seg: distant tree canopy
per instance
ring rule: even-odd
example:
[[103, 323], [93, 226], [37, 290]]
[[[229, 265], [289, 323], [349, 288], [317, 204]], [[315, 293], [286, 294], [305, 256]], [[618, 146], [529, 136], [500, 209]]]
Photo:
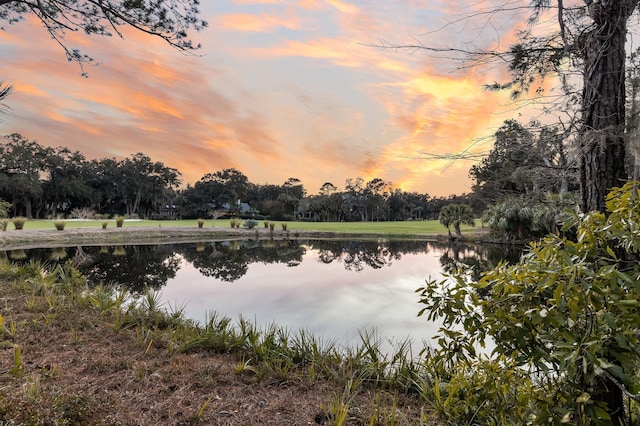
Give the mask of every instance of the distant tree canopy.
[[[318, 190], [318, 195], [309, 195], [300, 179], [293, 177], [287, 178], [282, 185], [252, 183], [243, 172], [233, 168], [207, 173], [193, 185], [180, 189], [182, 173], [141, 153], [119, 160], [112, 158], [87, 160], [82, 153], [62, 147], [55, 148], [45, 147], [14, 132], [0, 141], [0, 199], [8, 203], [9, 215], [41, 218], [70, 216], [83, 209], [107, 216], [122, 215], [132, 217], [164, 217], [158, 212], [168, 205], [175, 207], [179, 215], [186, 218], [211, 217], [221, 210], [234, 215], [244, 215], [277, 220], [342, 221], [384, 221], [436, 219], [442, 207], [452, 203], [467, 203], [468, 196], [431, 197], [427, 194], [404, 191], [377, 177], [366, 181], [360, 177], [347, 179], [343, 190], [327, 181]], [[250, 205], [252, 211], [242, 211], [239, 203]]]
[[160, 204], [172, 196], [180, 182], [180, 173], [160, 162], [154, 162], [148, 157], [140, 153], [120, 161], [111, 158], [89, 161], [79, 152], [73, 152], [66, 148], [53, 148], [45, 147], [18, 134], [13, 134], [6, 137], [4, 142], [0, 144], [0, 198], [10, 202], [12, 214], [30, 217], [44, 217], [70, 214], [74, 208], [89, 208], [98, 213], [148, 216], [155, 211]]
[[232, 212], [237, 213], [238, 202], [244, 200], [249, 188], [249, 182], [247, 177], [241, 172], [235, 168], [231, 168], [204, 175], [193, 187], [188, 187], [182, 194], [181, 198], [186, 210], [185, 214], [192, 216], [206, 217], [212, 214], [214, 210], [221, 208], [226, 204], [227, 208]]
[[[320, 187], [317, 195], [308, 195], [301, 181], [296, 178], [289, 178], [282, 185], [270, 184], [256, 184], [249, 182], [245, 175], [235, 169], [226, 169], [205, 176], [193, 185], [180, 192], [180, 203], [184, 209], [184, 215], [190, 217], [208, 217], [216, 209], [228, 204], [231, 214], [252, 215], [237, 211], [237, 200], [248, 203], [257, 213], [259, 217], [277, 220], [348, 221], [395, 220], [419, 220], [437, 218], [440, 206], [447, 203], [449, 198], [432, 198], [427, 194], [392, 189], [391, 184], [377, 177], [367, 182], [362, 178], [348, 178], [345, 183], [345, 188], [342, 192], [337, 186], [327, 182]], [[233, 179], [223, 179], [222, 176]], [[243, 189], [238, 191], [234, 187]], [[234, 203], [228, 202], [235, 199]]]
[[175, 48], [185, 51], [192, 51], [200, 47], [189, 38], [188, 31], [193, 30], [199, 31], [207, 26], [207, 22], [199, 18], [199, 0], [169, 0], [165, 1], [145, 0], [127, 0], [113, 1], [92, 0], [80, 1], [56, 0], [29, 1], [23, 0], [0, 0], [0, 19], [12, 25], [24, 20], [26, 15], [32, 15], [39, 19], [49, 34], [64, 50], [68, 59], [80, 63], [89, 62], [93, 60], [77, 49], [68, 47], [65, 40], [66, 33], [80, 31], [88, 35], [111, 36], [115, 34], [122, 37], [119, 27], [129, 26], [148, 34], [159, 37]]

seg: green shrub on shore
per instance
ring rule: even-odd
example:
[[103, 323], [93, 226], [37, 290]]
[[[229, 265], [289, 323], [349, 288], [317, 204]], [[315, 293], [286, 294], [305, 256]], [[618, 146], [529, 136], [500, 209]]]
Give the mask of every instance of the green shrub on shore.
[[119, 216], [115, 219], [116, 221], [116, 227], [120, 228], [121, 227], [123, 226], [125, 219], [123, 216]]
[[27, 220], [27, 218], [23, 217], [14, 217], [12, 220], [14, 226], [16, 230], [22, 230]]
[[[523, 408], [518, 398], [528, 394], [532, 424], [638, 424], [640, 346], [640, 284], [640, 192], [637, 182], [629, 182], [620, 188], [614, 188], [606, 198], [607, 213], [567, 214], [562, 227], [563, 234], [555, 233], [531, 244], [529, 252], [513, 265], [503, 263], [484, 273], [478, 281], [470, 280], [461, 272], [456, 272], [445, 281], [430, 280], [419, 291], [424, 307], [421, 312], [430, 320], [440, 319], [443, 323], [435, 358], [451, 372], [465, 365], [486, 365], [477, 349], [487, 343], [493, 345], [492, 358], [485, 359], [501, 369], [473, 372], [486, 401], [464, 423], [477, 421], [481, 424], [506, 424], [484, 419], [492, 419], [497, 409], [492, 402], [498, 381], [514, 384], [504, 387], [512, 394], [503, 405], [513, 407], [514, 413]], [[519, 393], [517, 384], [523, 385], [528, 376], [530, 390]], [[461, 394], [467, 403], [470, 397], [479, 398], [475, 395]], [[527, 424], [523, 418], [513, 424]], [[521, 371], [532, 372], [523, 378]]]
[[248, 229], [252, 229], [259, 225], [257, 221], [252, 219], [248, 219], [241, 225], [245, 228]]
[[56, 229], [60, 231], [64, 230], [66, 223], [64, 220], [59, 219], [53, 222]]

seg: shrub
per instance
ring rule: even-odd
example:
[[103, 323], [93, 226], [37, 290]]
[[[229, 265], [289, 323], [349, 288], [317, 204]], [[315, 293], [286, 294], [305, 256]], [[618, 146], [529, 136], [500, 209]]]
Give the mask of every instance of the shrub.
[[287, 226], [289, 226], [285, 223], [283, 223], [281, 224], [282, 230], [286, 231], [287, 230]]
[[269, 227], [269, 223], [268, 221], [264, 221], [263, 224], [265, 229]]
[[273, 231], [275, 227], [275, 223], [269, 223], [269, 228], [272, 232]]
[[257, 220], [249, 219], [245, 221], [242, 226], [245, 228], [250, 229], [251, 229], [255, 228], [258, 224]]
[[6, 219], [0, 219], [0, 228], [2, 231], [6, 231], [9, 221]]
[[59, 220], [61, 219], [57, 220], [54, 223], [55, 228], [60, 231], [64, 230], [66, 223], [64, 220]]
[[[567, 215], [561, 230], [577, 237], [572, 239], [562, 234], [552, 234], [531, 245], [530, 251], [514, 265], [502, 264], [484, 274], [477, 282], [457, 271], [447, 281], [429, 281], [421, 291], [422, 314], [431, 320], [441, 317], [443, 326], [437, 353], [440, 362], [453, 368], [460, 363], [478, 362], [477, 348], [489, 340], [496, 346], [491, 355], [505, 358], [504, 364], [537, 372], [536, 383], [541, 391], [534, 401], [536, 417], [532, 423], [612, 424], [602, 420], [624, 415], [624, 395], [635, 395], [640, 384], [638, 373], [640, 336], [637, 331], [640, 327], [640, 288], [637, 278], [640, 274], [640, 192], [635, 185], [639, 182], [629, 182], [624, 187], [613, 189], [606, 199], [607, 215], [600, 212]], [[505, 383], [517, 384], [502, 370]], [[620, 417], [614, 424], [622, 424]]]
[[197, 224], [199, 228], [203, 228], [205, 221], [203, 218], [198, 218], [197, 220]]
[[562, 195], [546, 194], [541, 199], [532, 199], [524, 197], [511, 198], [497, 204], [490, 206], [484, 211], [482, 219], [489, 227], [493, 235], [513, 240], [540, 238], [547, 234], [557, 232], [567, 211], [576, 211], [578, 204], [574, 194], [567, 193]]
[[25, 217], [14, 217], [12, 221], [16, 230], [22, 230], [27, 220]]
[[102, 229], [106, 229], [108, 225], [108, 221], [103, 221], [102, 224]]
[[122, 228], [125, 218], [122, 216], [118, 216], [116, 219], [116, 226], [120, 228], [121, 226]]
[[11, 203], [5, 201], [0, 199], [0, 218], [4, 218], [8, 217], [9, 211], [11, 207]]
[[73, 218], [82, 219], [91, 219], [95, 217], [96, 215], [95, 211], [93, 209], [86, 207], [82, 208], [76, 208], [72, 209], [70, 213]]

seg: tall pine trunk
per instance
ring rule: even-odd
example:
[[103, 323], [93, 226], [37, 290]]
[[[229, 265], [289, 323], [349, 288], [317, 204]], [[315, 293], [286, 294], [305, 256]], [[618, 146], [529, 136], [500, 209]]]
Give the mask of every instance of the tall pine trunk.
[[[605, 197], [612, 187], [621, 186], [628, 176], [625, 170], [625, 79], [627, 22], [636, 9], [639, 0], [604, 0], [595, 2], [587, 1], [589, 14], [594, 24], [583, 39], [584, 57], [584, 86], [582, 110], [583, 127], [580, 142], [581, 153], [580, 178], [582, 207], [583, 211], [605, 211]], [[616, 382], [604, 376], [596, 384], [593, 399], [606, 402], [612, 425], [625, 425], [623, 393]], [[615, 358], [608, 361], [615, 362]]]
[[624, 139], [625, 119], [625, 73], [626, 53], [625, 48], [627, 28], [627, 22], [638, 4], [638, 0], [596, 1], [589, 8], [589, 13], [595, 24], [583, 40], [585, 60], [582, 113], [583, 125], [581, 139], [581, 155], [580, 180], [583, 211], [605, 211], [605, 196], [613, 186], [620, 186], [627, 177], [625, 170], [625, 143]]

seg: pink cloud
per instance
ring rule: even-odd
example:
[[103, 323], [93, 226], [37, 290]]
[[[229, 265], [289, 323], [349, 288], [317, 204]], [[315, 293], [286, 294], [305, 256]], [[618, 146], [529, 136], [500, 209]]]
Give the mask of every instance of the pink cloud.
[[299, 29], [301, 25], [300, 20], [294, 16], [278, 16], [262, 13], [258, 15], [245, 13], [236, 13], [232, 14], [227, 14], [216, 16], [216, 23], [220, 28], [228, 30], [251, 32], [266, 32], [278, 28], [285, 28], [293, 30]]
[[[11, 107], [5, 130], [19, 132], [46, 145], [63, 146], [79, 150], [90, 157], [128, 156], [136, 152], [143, 152], [178, 169], [179, 164], [189, 164], [183, 171], [186, 182], [193, 182], [208, 172], [239, 165], [234, 158], [239, 152], [242, 156], [277, 157], [279, 142], [270, 135], [269, 125], [254, 109], [250, 109], [212, 87], [208, 78], [225, 73], [218, 70], [209, 70], [199, 57], [166, 54], [167, 47], [163, 45], [161, 52], [154, 49], [153, 42], [140, 49], [121, 49], [112, 46], [119, 43], [128, 48], [132, 46], [117, 39], [100, 39], [111, 46], [103, 44], [91, 45], [92, 51], [106, 60], [98, 67], [91, 67], [89, 79], [81, 78], [77, 67], [64, 61], [64, 56], [43, 34], [33, 30], [40, 42], [26, 44], [20, 56], [8, 62], [12, 65], [4, 69], [17, 88], [8, 101]], [[27, 23], [15, 28], [17, 33], [31, 30]]]
[[[102, 63], [99, 67], [88, 66], [89, 79], [81, 78], [78, 66], [66, 62], [63, 53], [34, 22], [24, 22], [0, 34], [4, 78], [17, 88], [7, 101], [11, 107], [2, 129], [6, 133], [16, 131], [43, 144], [81, 150], [88, 158], [123, 157], [140, 151], [183, 172], [185, 182], [193, 183], [204, 174], [229, 167], [239, 168], [255, 182], [280, 183], [292, 175], [300, 178], [311, 193], [328, 180], [341, 187], [347, 177], [382, 178], [406, 189], [445, 195], [468, 188], [468, 163], [415, 159], [423, 152], [446, 153], [466, 148], [476, 138], [491, 132], [503, 119], [497, 114], [504, 97], [482, 91], [481, 84], [505, 77], [504, 70], [471, 66], [462, 71], [449, 61], [446, 65], [426, 52], [385, 50], [365, 45], [374, 44], [382, 37], [400, 36], [409, 41], [438, 19], [432, 9], [458, 2], [425, 2], [385, 3], [365, 8], [359, 3], [343, 0], [317, 1], [234, 0], [226, 13], [208, 16], [212, 28], [196, 36], [204, 42], [203, 56], [182, 55], [159, 40], [136, 31], [123, 31], [125, 40], [68, 34], [70, 46], [78, 46]], [[280, 29], [295, 30], [295, 38], [285, 38]], [[454, 40], [448, 28], [437, 41]]]

